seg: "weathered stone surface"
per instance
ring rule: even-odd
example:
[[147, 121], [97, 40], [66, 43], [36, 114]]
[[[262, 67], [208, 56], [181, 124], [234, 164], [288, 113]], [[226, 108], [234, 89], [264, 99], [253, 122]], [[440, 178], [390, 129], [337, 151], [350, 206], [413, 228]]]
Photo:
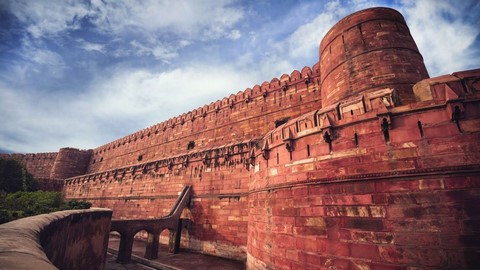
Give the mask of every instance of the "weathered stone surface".
[[112, 210], [97, 208], [88, 210], [70, 210], [35, 216], [21, 219], [0, 225], [0, 265], [2, 269], [103, 269], [105, 261]]

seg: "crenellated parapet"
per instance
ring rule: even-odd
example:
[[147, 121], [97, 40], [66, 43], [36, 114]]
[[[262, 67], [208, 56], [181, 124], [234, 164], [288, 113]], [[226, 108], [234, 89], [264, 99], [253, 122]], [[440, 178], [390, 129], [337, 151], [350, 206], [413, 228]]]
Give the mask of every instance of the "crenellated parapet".
[[[286, 152], [295, 153], [295, 143], [305, 137], [314, 135], [318, 136], [319, 140], [330, 146], [328, 151], [333, 153], [332, 143], [347, 133], [351, 137], [347, 139], [355, 143], [351, 147], [359, 147], [359, 135], [366, 135], [366, 131], [360, 128], [366, 121], [377, 127], [373, 128], [384, 135], [384, 142], [387, 143], [394, 139], [389, 134], [396, 117], [413, 112], [426, 114], [421, 117], [417, 116], [419, 120], [416, 124], [412, 122], [413, 128], [418, 128], [418, 136], [424, 136], [429, 126], [435, 126], [434, 121], [430, 120], [422, 120], [428, 117], [428, 112], [441, 110], [445, 113], [447, 121], [458, 122], [458, 132], [462, 132], [463, 126], [470, 131], [475, 131], [472, 127], [477, 121], [478, 111], [475, 105], [465, 105], [469, 103], [477, 103], [480, 96], [480, 70], [471, 70], [424, 80], [415, 85], [414, 90], [419, 102], [401, 106], [397, 100], [397, 89], [389, 88], [365, 92], [333, 104], [318, 110], [313, 111], [290, 120], [269, 132], [264, 136], [262, 144], [263, 157], [272, 150], [279, 148], [282, 156], [287, 156]], [[372, 128], [368, 128], [368, 132], [372, 132]], [[290, 161], [296, 161], [291, 156]], [[432, 116], [439, 112], [432, 112]]]
[[54, 162], [57, 157], [58, 153], [56, 152], [51, 152], [47, 153], [42, 153], [12, 154], [0, 154], [0, 157], [5, 158], [10, 158], [15, 159], [21, 162], [26, 168], [28, 172], [32, 174], [36, 178], [49, 178]]
[[304, 67], [301, 71], [295, 70], [289, 75], [283, 74], [280, 79], [275, 78], [271, 80], [231, 95], [222, 99], [134, 133], [93, 150], [93, 156], [88, 169], [89, 173], [105, 170], [116, 167], [134, 164], [140, 161], [153, 160], [182, 154], [187, 150], [189, 144], [194, 144], [195, 149], [204, 150], [214, 148], [232, 141], [238, 141], [244, 138], [254, 138], [259, 137], [273, 127], [279, 118], [294, 117], [301, 113], [319, 107], [320, 96], [319, 73], [318, 64], [314, 73], [310, 67]]

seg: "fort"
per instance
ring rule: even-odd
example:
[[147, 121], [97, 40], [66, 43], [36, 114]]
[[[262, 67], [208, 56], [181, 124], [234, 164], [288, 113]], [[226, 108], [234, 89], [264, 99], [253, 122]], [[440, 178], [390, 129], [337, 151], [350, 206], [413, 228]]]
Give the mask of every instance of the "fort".
[[[194, 190], [190, 206], [181, 216], [190, 221], [182, 233], [182, 247], [208, 254], [245, 261], [248, 269], [473, 269], [480, 266], [480, 69], [429, 78], [423, 59], [401, 14], [389, 8], [372, 8], [353, 13], [337, 23], [321, 40], [318, 63], [229, 96], [91, 150], [64, 148], [55, 153], [9, 154], [23, 162], [31, 174], [47, 183], [60, 183], [66, 198], [88, 200], [95, 206], [112, 209], [114, 219], [157, 218], [166, 215], [184, 186], [189, 185]], [[160, 241], [167, 242], [166, 234], [162, 234]]]

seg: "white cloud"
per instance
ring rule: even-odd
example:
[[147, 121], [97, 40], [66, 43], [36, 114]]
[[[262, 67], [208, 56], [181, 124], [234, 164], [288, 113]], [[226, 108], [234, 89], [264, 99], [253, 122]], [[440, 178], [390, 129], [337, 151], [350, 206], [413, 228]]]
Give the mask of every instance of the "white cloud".
[[[400, 11], [406, 19], [407, 23], [421, 53], [431, 76], [436, 76], [461, 70], [465, 67], [477, 67], [479, 62], [478, 56], [473, 58], [472, 44], [480, 33], [480, 27], [477, 21], [480, 16], [476, 15], [473, 22], [467, 20], [465, 15], [480, 10], [478, 2], [472, 11], [472, 1], [445, 1], [427, 0], [423, 1], [403, 0], [397, 6], [391, 6]], [[324, 11], [313, 20], [299, 27], [286, 39], [284, 44], [277, 46], [278, 51], [286, 54], [291, 61], [298, 58], [307, 59], [318, 56], [319, 43], [328, 30], [341, 18], [355, 11], [374, 6], [384, 6], [383, 1], [351, 0], [341, 4], [339, 1], [331, 1], [325, 4]]]
[[80, 23], [79, 19], [91, 13], [85, 5], [76, 3], [79, 1], [70, 0], [68, 1], [59, 0], [45, 1], [37, 1], [19, 0], [10, 2], [10, 11], [23, 23], [28, 24], [27, 30], [33, 37], [38, 38], [47, 35], [54, 35], [67, 30], [77, 29], [80, 27]]
[[[158, 1], [154, 0], [136, 1], [108, 1], [93, 0], [90, 4], [82, 1], [43, 0], [35, 1], [20, 0], [10, 2], [10, 10], [19, 20], [33, 39], [49, 38], [53, 37], [64, 38], [69, 35], [69, 31], [82, 28], [82, 22], [87, 21], [95, 25], [95, 31], [102, 35], [118, 41], [128, 43], [133, 41], [137, 49], [141, 49], [141, 53], [151, 55], [157, 59], [167, 63], [178, 56], [177, 46], [181, 48], [195, 41], [206, 41], [221, 38], [225, 38], [234, 40], [241, 37], [240, 31], [232, 28], [245, 16], [243, 9], [230, 0], [208, 1], [189, 1], [185, 0], [173, 1]], [[84, 42], [79, 46], [87, 51], [106, 52], [119, 56], [138, 55], [139, 52], [115, 49], [111, 51], [105, 50], [103, 44]], [[158, 39], [165, 39], [167, 35], [172, 40], [180, 40], [179, 44], [156, 44]]]
[[462, 14], [466, 14], [470, 12], [468, 2], [460, 1], [403, 1], [404, 6], [400, 9], [406, 18], [407, 23], [423, 57], [431, 76], [436, 76], [461, 70], [465, 66], [474, 66], [478, 65], [480, 59], [476, 58], [470, 58], [468, 49], [474, 41], [476, 36], [480, 34], [480, 28], [465, 20]]
[[[96, 109], [92, 113], [97, 117], [108, 119], [117, 118], [126, 119], [134, 117], [140, 117], [145, 122], [155, 123], [199, 107], [226, 96], [252, 86], [251, 81], [254, 81], [255, 75], [247, 73], [240, 73], [231, 66], [211, 66], [207, 64], [192, 64], [188, 67], [175, 69], [163, 72], [155, 72], [143, 69], [133, 70], [129, 69], [120, 71], [107, 78], [98, 81], [89, 87], [90, 91], [84, 98], [91, 101], [86, 104]], [[241, 89], [231, 89], [232, 84]]]
[[58, 54], [52, 51], [45, 49], [35, 49], [31, 48], [31, 49], [28, 53], [28, 58], [37, 63], [37, 64], [55, 66], [63, 66], [64, 62], [61, 56]]
[[[0, 133], [2, 148], [22, 152], [42, 152], [59, 150], [58, 144], [80, 148], [93, 148], [108, 142], [105, 138], [115, 139], [126, 135], [137, 130], [181, 114], [252, 86], [258, 79], [254, 72], [240, 72], [231, 66], [211, 66], [206, 63], [198, 64], [192, 63], [189, 67], [160, 72], [155, 72], [143, 69], [129, 69], [119, 70], [110, 77], [100, 77], [90, 85], [86, 85], [87, 91], [83, 93], [71, 93], [45, 97], [39, 92], [29, 91], [29, 95], [0, 83], [0, 121], [4, 124]], [[233, 84], [236, 88], [232, 89]]]
[[161, 61], [166, 63], [170, 63], [174, 58], [178, 57], [178, 50], [185, 46], [186, 46], [190, 43], [183, 41], [179, 42], [178, 45], [172, 45], [164, 43], [160, 41], [155, 42], [152, 44], [145, 44], [149, 42], [142, 43], [136, 40], [134, 40], [129, 43], [133, 47], [131, 52], [129, 54], [152, 56]]
[[46, 73], [53, 78], [57, 79], [63, 76], [66, 68], [67, 68], [65, 61], [61, 55], [53, 51], [44, 48], [36, 47], [27, 42], [22, 50], [22, 57], [27, 61], [16, 61], [12, 63], [12, 67], [11, 71], [15, 78], [9, 78], [12, 80], [18, 80], [22, 78], [25, 79], [29, 76], [33, 74], [39, 74]]
[[312, 22], [305, 24], [300, 27], [291, 35], [289, 37], [287, 41], [288, 46], [288, 50], [292, 58], [301, 57], [311, 57], [313, 52], [318, 54], [318, 49], [321, 39], [331, 27], [332, 27], [336, 20], [334, 13], [326, 11], [315, 18]]
[[104, 53], [105, 51], [105, 45], [96, 43], [88, 42], [84, 40], [78, 40], [79, 44], [79, 47], [87, 51], [94, 51]]
[[242, 35], [240, 31], [236, 29], [233, 30], [229, 33], [227, 34], [227, 38], [232, 40], [236, 40], [240, 38], [241, 38]]

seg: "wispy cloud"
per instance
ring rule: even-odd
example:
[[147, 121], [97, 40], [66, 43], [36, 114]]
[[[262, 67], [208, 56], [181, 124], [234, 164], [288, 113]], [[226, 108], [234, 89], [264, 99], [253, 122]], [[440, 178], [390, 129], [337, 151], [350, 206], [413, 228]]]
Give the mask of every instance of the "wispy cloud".
[[0, 69], [0, 149], [24, 152], [55, 151], [64, 146], [93, 148], [130, 133], [199, 107], [273, 78], [313, 64], [318, 61], [318, 47], [322, 37], [342, 16], [370, 6], [388, 6], [398, 9], [405, 17], [430, 72], [433, 76], [479, 66], [480, 58], [478, 47], [480, 6], [479, 1], [348, 0], [312, 1], [188, 1], [158, 1], [154, 0], [132, 1], [95, 0], [87, 1], [63, 0], [13, 0], [0, 3], [0, 11], [10, 15], [1, 19], [15, 18], [1, 25]]
[[78, 46], [83, 49], [87, 51], [94, 52], [99, 52], [104, 53], [105, 51], [105, 45], [91, 42], [88, 42], [82, 39], [78, 39], [80, 40], [77, 40], [79, 44]]
[[90, 14], [90, 12], [85, 4], [75, 4], [79, 1], [71, 1], [53, 0], [49, 2], [41, 1], [18, 0], [9, 2], [10, 11], [17, 17], [19, 21], [26, 25], [26, 29], [33, 37], [38, 38], [50, 35], [56, 35], [62, 32], [79, 28], [81, 23], [79, 19]]
[[480, 34], [480, 2], [476, 1], [436, 1], [432, 0], [418, 1], [404, 0], [399, 8], [403, 13], [406, 18], [409, 27], [423, 57], [431, 76], [435, 76], [460, 70], [466, 67], [471, 68], [478, 66], [479, 62], [478, 47], [476, 57], [472, 57], [473, 44], [475, 40]]
[[[241, 73], [229, 66], [219, 66], [211, 67], [200, 64], [194, 64], [190, 67], [163, 72], [154, 72], [142, 69], [138, 70], [121, 70], [109, 77], [100, 79], [90, 85], [84, 86], [88, 89], [83, 93], [68, 93], [43, 99], [41, 93], [32, 92], [29, 96], [25, 96], [15, 90], [0, 83], [0, 122], [5, 123], [0, 134], [0, 138], [3, 143], [2, 148], [18, 151], [33, 151], [37, 152], [52, 151], [51, 146], [57, 144], [60, 137], [63, 145], [71, 145], [82, 148], [92, 148], [114, 139], [119, 136], [119, 132], [124, 135], [183, 113], [186, 109], [179, 105], [179, 100], [189, 105], [191, 110], [202, 106], [216, 100], [224, 97], [226, 88], [235, 93], [251, 86], [256, 79], [255, 74], [246, 72]], [[19, 139], [6, 138], [6, 134], [16, 134], [12, 136]], [[190, 84], [185, 83], [184, 78], [189, 78]], [[31, 142], [43, 142], [34, 146]], [[231, 89], [232, 85], [243, 88]]]

